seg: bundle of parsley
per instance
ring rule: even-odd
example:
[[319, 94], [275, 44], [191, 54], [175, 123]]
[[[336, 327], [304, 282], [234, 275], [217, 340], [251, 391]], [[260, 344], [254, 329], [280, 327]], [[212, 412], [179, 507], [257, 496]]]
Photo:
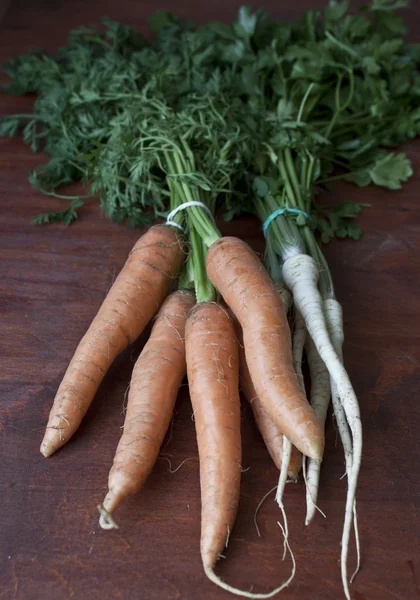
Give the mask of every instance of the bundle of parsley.
[[[66, 200], [61, 188], [81, 180], [86, 186], [87, 196], [68, 196], [68, 205], [61, 211], [38, 215], [34, 223], [74, 222], [87, 198], [99, 197], [104, 211], [111, 219], [142, 227], [188, 203], [194, 203], [177, 215], [175, 223], [185, 230], [191, 252], [185, 279], [194, 286], [198, 299], [213, 299], [215, 292], [204, 271], [205, 252], [219, 234], [210, 216], [219, 211], [226, 220], [250, 211], [260, 218], [267, 242], [266, 267], [279, 290], [294, 292], [294, 366], [300, 377], [304, 345], [311, 373], [311, 402], [324, 425], [330, 396], [345, 454], [349, 488], [343, 537], [341, 566], [344, 588], [349, 598], [346, 565], [350, 530], [355, 509], [355, 493], [361, 456], [361, 431], [357, 402], [342, 364], [342, 313], [334, 293], [333, 279], [318, 241], [325, 243], [335, 237], [359, 239], [362, 233], [355, 220], [363, 206], [355, 202], [322, 207], [317, 200], [318, 192], [341, 178], [361, 186], [372, 184], [396, 190], [410, 177], [413, 168], [405, 155], [392, 149], [420, 134], [420, 46], [404, 41], [405, 26], [395, 10], [406, 5], [405, 0], [373, 0], [368, 10], [349, 11], [349, 1], [332, 1], [323, 11], [307, 11], [298, 23], [273, 22], [264, 12], [242, 8], [233, 24], [213, 23], [199, 27], [161, 11], [151, 21], [152, 41], [123, 25], [105, 20], [106, 31], [83, 27], [71, 34], [67, 45], [50, 58], [38, 50], [12, 60], [4, 67], [11, 81], [3, 90], [16, 94], [36, 93], [33, 113], [0, 118], [0, 136], [21, 135], [33, 151], [44, 151], [50, 161], [30, 174], [31, 183], [42, 192]], [[321, 466], [311, 459], [306, 466], [307, 524], [314, 517]], [[290, 460], [291, 444], [285, 439], [277, 499], [280, 505]]]
[[[164, 212], [164, 204], [151, 187], [146, 189], [136, 178], [127, 177], [117, 185], [115, 174], [104, 171], [92, 178], [89, 166], [98, 149], [114, 135], [125, 115], [141, 114], [144, 96], [163, 101], [176, 112], [200, 96], [217, 97], [222, 95], [229, 101], [242, 102], [247, 106], [248, 118], [268, 124], [269, 140], [276, 132], [285, 137], [289, 131], [309, 122], [315, 136], [320, 134], [327, 143], [318, 179], [324, 184], [338, 168], [345, 171], [338, 175], [361, 185], [372, 183], [397, 190], [412, 172], [403, 154], [389, 155], [383, 150], [419, 135], [420, 123], [418, 104], [420, 89], [418, 66], [420, 59], [419, 45], [406, 43], [402, 37], [405, 29], [400, 17], [393, 11], [406, 3], [374, 0], [368, 16], [364, 10], [348, 15], [348, 2], [333, 2], [322, 12], [306, 12], [299, 23], [279, 23], [271, 21], [265, 13], [241, 9], [236, 22], [230, 26], [218, 23], [197, 27], [160, 12], [150, 21], [155, 37], [151, 42], [125, 26], [105, 20], [106, 32], [83, 28], [71, 33], [68, 43], [52, 58], [37, 50], [13, 59], [4, 67], [11, 80], [2, 90], [14, 94], [36, 93], [33, 114], [5, 116], [0, 119], [0, 136], [20, 135], [33, 151], [43, 150], [50, 158], [48, 163], [30, 174], [32, 184], [45, 193], [55, 195], [61, 187], [80, 180], [85, 182], [92, 197], [100, 195], [103, 209], [112, 219], [141, 225]], [[360, 231], [342, 219], [355, 217], [360, 206], [329, 211], [317, 210], [316, 226], [326, 241], [335, 235], [357, 237]], [[69, 210], [37, 217], [36, 223], [64, 220], [68, 224], [76, 218], [83, 199], [78, 196]], [[240, 202], [226, 211], [229, 218], [243, 210]], [[124, 159], [121, 148], [114, 146], [116, 160]], [[295, 117], [305, 95], [304, 114]], [[243, 111], [239, 127], [245, 124]], [[123, 170], [117, 175], [124, 177], [128, 174]]]

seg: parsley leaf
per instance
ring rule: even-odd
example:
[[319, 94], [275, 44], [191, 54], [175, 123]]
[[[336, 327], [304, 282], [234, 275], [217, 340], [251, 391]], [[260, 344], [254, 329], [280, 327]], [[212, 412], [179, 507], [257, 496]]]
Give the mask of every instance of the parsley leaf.
[[393, 190], [400, 189], [403, 182], [407, 181], [413, 172], [411, 163], [404, 153], [384, 153], [373, 162], [362, 169], [353, 173], [347, 175], [346, 179], [362, 187], [373, 183], [378, 186], [384, 187]]
[[362, 235], [362, 231], [359, 225], [351, 221], [349, 222], [345, 219], [355, 219], [361, 211], [362, 205], [358, 203], [343, 203], [328, 210], [321, 211], [313, 215], [315, 229], [319, 232], [323, 243], [327, 243], [335, 237], [342, 238], [349, 238], [355, 240], [359, 240]]
[[43, 213], [36, 216], [31, 222], [32, 224], [39, 225], [43, 225], [51, 223], [64, 223], [67, 227], [74, 221], [78, 218], [78, 214], [77, 209], [83, 206], [84, 202], [80, 200], [74, 200], [70, 203], [69, 207], [61, 211], [55, 212]]

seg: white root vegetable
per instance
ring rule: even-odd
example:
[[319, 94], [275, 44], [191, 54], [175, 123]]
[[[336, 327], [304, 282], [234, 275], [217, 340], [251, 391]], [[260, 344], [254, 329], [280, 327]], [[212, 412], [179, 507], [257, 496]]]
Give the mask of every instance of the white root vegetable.
[[341, 571], [342, 581], [346, 598], [350, 600], [347, 570], [347, 563], [349, 543], [353, 519], [353, 511], [362, 452], [362, 429], [359, 405], [354, 391], [347, 373], [331, 342], [329, 335], [323, 310], [323, 302], [317, 286], [319, 274], [315, 261], [309, 256], [305, 254], [296, 254], [285, 261], [283, 267], [283, 276], [286, 284], [292, 292], [295, 304], [302, 315], [309, 333], [336, 386], [351, 431], [353, 442], [353, 460], [351, 468], [348, 474], [348, 487], [342, 538], [341, 559]]
[[[326, 322], [331, 342], [341, 362], [343, 362], [343, 353], [342, 349], [344, 341], [343, 320], [341, 305], [334, 299], [326, 299], [323, 303]], [[334, 414], [337, 424], [344, 451], [346, 464], [346, 473], [351, 469], [353, 454], [352, 442], [348, 424], [344, 410], [335, 383], [331, 379], [331, 389]]]
[[[303, 352], [306, 336], [306, 329], [304, 321], [299, 311], [295, 309], [295, 317], [292, 344], [293, 352], [293, 358], [294, 368], [301, 388], [304, 392], [305, 386], [302, 371], [302, 364]], [[280, 508], [283, 504], [283, 499], [284, 491], [287, 480], [287, 475], [289, 470], [292, 447], [291, 443], [284, 435], [283, 442], [283, 449], [282, 460], [276, 496], [276, 501]]]
[[[331, 341], [336, 352], [341, 361], [343, 362], [343, 348], [344, 338], [343, 315], [341, 305], [337, 300], [331, 298], [324, 300], [324, 312]], [[346, 417], [335, 383], [331, 380], [331, 390], [334, 413], [345, 456], [346, 472], [348, 474], [352, 468], [353, 456], [353, 450], [351, 437]], [[356, 505], [356, 500], [353, 507], [353, 520], [356, 545], [357, 561], [356, 568], [350, 580], [351, 582], [359, 570], [360, 566], [360, 546]]]
[[[310, 402], [318, 418], [324, 427], [326, 419], [330, 397], [330, 379], [329, 374], [312, 340], [308, 337], [306, 344], [306, 354], [309, 367], [311, 383], [310, 396]], [[317, 500], [319, 487], [321, 463], [308, 458], [306, 473], [306, 500], [307, 508], [305, 524], [309, 525], [315, 514], [317, 507]]]
[[299, 310], [295, 309], [295, 314], [293, 336], [293, 357], [294, 367], [300, 386], [303, 391], [305, 390], [304, 380], [302, 370], [302, 366], [303, 352], [307, 335], [307, 331], [305, 323]]
[[282, 459], [279, 478], [278, 482], [276, 495], [275, 499], [279, 507], [283, 507], [283, 498], [285, 487], [287, 482], [287, 478], [290, 466], [290, 462], [292, 450], [292, 444], [288, 438], [283, 434], [283, 446]]

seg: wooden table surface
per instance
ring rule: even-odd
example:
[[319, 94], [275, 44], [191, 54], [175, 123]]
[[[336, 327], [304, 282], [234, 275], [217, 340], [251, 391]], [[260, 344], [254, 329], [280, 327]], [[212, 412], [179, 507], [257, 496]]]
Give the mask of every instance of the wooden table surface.
[[[31, 217], [43, 210], [56, 210], [61, 204], [30, 189], [26, 172], [44, 159], [31, 153], [20, 140], [0, 139], [0, 348], [1, 358], [0, 381], [0, 599], [51, 599], [194, 600], [198, 597], [213, 600], [231, 597], [207, 581], [202, 571], [199, 552], [200, 500], [197, 450], [187, 388], [183, 387], [176, 409], [171, 438], [166, 447], [173, 469], [189, 458], [177, 472], [171, 474], [167, 460], [159, 460], [142, 493], [127, 500], [118, 511], [119, 531], [107, 532], [99, 529], [96, 508], [107, 488], [107, 477], [123, 422], [123, 401], [133, 363], [144, 342], [144, 337], [114, 363], [79, 431], [64, 449], [46, 461], [39, 452], [39, 445], [55, 391], [72, 354], [140, 231], [106, 221], [94, 204], [84, 210], [82, 218], [68, 229], [58, 224], [44, 228], [29, 225]], [[361, 242], [333, 242], [326, 250], [345, 315], [346, 363], [360, 399], [365, 438], [363, 467], [360, 478], [358, 505], [363, 557], [361, 571], [353, 586], [354, 600], [413, 600], [420, 597], [419, 485], [420, 391], [419, 387], [420, 205], [420, 141], [406, 146], [416, 173], [401, 193], [339, 185], [335, 190], [345, 199], [372, 203], [361, 219], [366, 234]], [[267, 591], [289, 575], [290, 559], [282, 563], [282, 535], [276, 523], [280, 515], [271, 497], [260, 512], [261, 538], [257, 536], [253, 521], [254, 510], [265, 493], [276, 484], [276, 474], [248, 410], [244, 406], [242, 423], [244, 455], [240, 510], [227, 555], [218, 572], [230, 582], [255, 591]], [[304, 484], [288, 485], [286, 499], [291, 541], [297, 563], [297, 578], [282, 595], [289, 600], [331, 600], [343, 598], [339, 572], [339, 553], [345, 494], [343, 454], [330, 419], [319, 503], [328, 518], [318, 515], [309, 529], [304, 526]], [[91, 23], [106, 15], [144, 29], [146, 20], [158, 6], [152, 2], [95, 0], [14, 0], [0, 28], [0, 61], [37, 45], [53, 51], [75, 26]], [[201, 21], [232, 18], [240, 2], [235, 0], [202, 3], [166, 1], [159, 6]], [[263, 247], [258, 224], [250, 218], [221, 227], [225, 233], [242, 235], [258, 251]], [[305, 8], [323, 5], [324, 0], [296, 0], [286, 8], [273, 1], [253, 2], [285, 17], [297, 17]], [[0, 97], [1, 114], [30, 109], [31, 99]], [[413, 33], [420, 24], [417, 2], [406, 14]]]

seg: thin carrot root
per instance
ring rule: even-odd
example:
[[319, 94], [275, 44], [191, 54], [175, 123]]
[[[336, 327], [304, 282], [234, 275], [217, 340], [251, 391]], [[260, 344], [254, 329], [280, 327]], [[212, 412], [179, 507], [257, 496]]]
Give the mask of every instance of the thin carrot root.
[[[271, 598], [279, 593], [287, 587], [288, 587], [295, 577], [296, 569], [296, 562], [288, 540], [288, 533], [286, 516], [283, 510], [282, 512], [286, 523], [285, 528], [278, 521], [277, 523], [281, 530], [284, 538], [285, 552], [289, 552], [292, 562], [292, 570], [290, 575], [286, 581], [278, 587], [267, 593], [254, 593], [234, 587], [221, 580], [214, 572], [213, 567], [206, 567], [204, 568], [206, 576], [215, 584], [225, 590], [236, 595], [254, 600], [265, 600]], [[283, 556], [284, 561], [285, 556]]]
[[315, 262], [309, 255], [299, 254], [287, 259], [283, 266], [283, 276], [287, 285], [292, 292], [295, 304], [301, 312], [310, 335], [336, 386], [351, 432], [353, 440], [353, 461], [351, 469], [348, 473], [348, 486], [342, 539], [341, 562], [341, 571], [342, 581], [346, 598], [351, 599], [348, 585], [347, 562], [350, 536], [353, 520], [353, 511], [362, 454], [362, 429], [359, 406], [348, 375], [331, 342], [327, 329], [322, 300], [317, 286], [318, 280], [318, 270]]
[[149, 338], [134, 367], [129, 392], [123, 432], [116, 451], [112, 468], [109, 475], [108, 484], [109, 490], [103, 502], [103, 507], [110, 515], [124, 498], [139, 491], [150, 473], [155, 463], [166, 432], [169, 426], [179, 388], [186, 373], [185, 352], [185, 324], [189, 313], [195, 302], [194, 294], [186, 291], [177, 291], [166, 299], [157, 316]]
[[273, 420], [296, 447], [305, 454], [319, 460], [323, 456], [324, 438], [321, 426], [300, 388], [293, 366], [290, 332], [282, 301], [273, 283], [256, 255], [246, 243], [236, 238], [220, 238], [211, 246], [207, 254], [206, 263], [209, 277], [239, 321], [243, 330], [246, 359], [255, 389], [263, 405]]
[[165, 226], [157, 225], [150, 228], [138, 241], [133, 248], [123, 268], [108, 293], [96, 316], [78, 346], [60, 385], [53, 404], [40, 450], [46, 458], [68, 441], [77, 429], [91, 403], [98, 388], [114, 359], [130, 344], [134, 342], [160, 307], [185, 257], [180, 239], [174, 230]]
[[119, 529], [118, 525], [117, 525], [112, 516], [104, 507], [103, 505], [98, 505], [97, 507], [100, 514], [100, 516], [99, 523], [102, 529], [108, 530], [115, 529]]
[[[306, 354], [309, 366], [311, 383], [310, 397], [311, 405], [314, 409], [322, 425], [325, 426], [325, 424], [330, 397], [330, 388], [329, 373], [320, 357], [312, 340], [309, 337], [306, 343]], [[314, 516], [317, 509], [317, 504], [321, 466], [321, 462], [308, 459], [305, 484], [306, 484], [306, 497], [307, 509], [305, 523], [308, 526]]]
[[258, 504], [254, 513], [254, 523], [257, 533], [258, 537], [261, 537], [260, 529], [259, 529], [257, 517], [260, 509], [264, 503], [265, 501], [272, 492], [277, 490], [277, 485], [276, 485], [267, 492], [263, 497]]

